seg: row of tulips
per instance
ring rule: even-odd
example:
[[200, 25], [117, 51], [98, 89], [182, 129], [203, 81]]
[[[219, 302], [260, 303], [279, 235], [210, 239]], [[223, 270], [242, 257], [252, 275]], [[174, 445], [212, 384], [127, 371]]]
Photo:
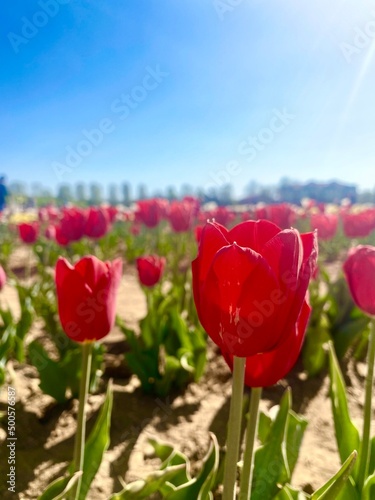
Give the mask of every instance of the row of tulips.
[[155, 228], [164, 220], [168, 221], [171, 230], [178, 233], [189, 231], [204, 224], [206, 220], [211, 219], [227, 227], [233, 224], [236, 220], [261, 219], [269, 220], [283, 229], [298, 225], [303, 221], [309, 220], [311, 230], [318, 229], [321, 240], [328, 240], [333, 238], [337, 233], [340, 223], [344, 234], [348, 238], [364, 238], [370, 235], [375, 230], [375, 209], [366, 207], [346, 206], [341, 207], [310, 203], [301, 208], [285, 203], [237, 208], [231, 207], [219, 207], [210, 209], [201, 206], [198, 199], [191, 197], [187, 197], [182, 200], [170, 202], [158, 198], [138, 201], [136, 205], [130, 209], [124, 209], [109, 206], [84, 208], [74, 207], [57, 209], [53, 206], [39, 209], [38, 215], [39, 223], [22, 225], [19, 229], [21, 239], [26, 243], [32, 243], [36, 241], [42, 223], [45, 235], [51, 239], [55, 239], [61, 245], [66, 245], [73, 241], [77, 241], [86, 236], [96, 239], [103, 237], [110, 230], [113, 223], [117, 220], [126, 220], [132, 222], [132, 229], [136, 234], [142, 224], [148, 228]]

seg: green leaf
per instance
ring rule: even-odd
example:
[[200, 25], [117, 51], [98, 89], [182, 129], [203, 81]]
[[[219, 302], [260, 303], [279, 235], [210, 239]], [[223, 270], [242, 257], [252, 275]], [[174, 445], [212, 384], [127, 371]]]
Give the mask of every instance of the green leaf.
[[340, 500], [355, 500], [360, 498], [352, 495], [356, 490], [350, 492], [350, 496], [345, 495], [339, 497], [340, 491], [341, 493], [347, 482], [355, 464], [357, 457], [357, 451], [353, 451], [344, 463], [340, 469], [330, 480], [312, 495], [311, 500], [338, 500], [340, 497]]
[[195, 370], [194, 377], [194, 381], [197, 382], [199, 381], [203, 374], [206, 366], [207, 356], [207, 336], [204, 330], [200, 327], [196, 327], [189, 332], [193, 347], [194, 364]]
[[142, 388], [146, 393], [153, 392], [155, 380], [159, 377], [158, 364], [158, 351], [154, 350], [138, 350], [133, 352], [127, 352], [125, 355], [125, 359], [131, 371], [138, 376], [141, 382]]
[[146, 315], [146, 317], [141, 320], [139, 324], [140, 328], [140, 336], [144, 343], [144, 346], [149, 349], [153, 348], [155, 345], [156, 338], [154, 328], [153, 330], [152, 317], [150, 313]]
[[296, 414], [293, 410], [290, 410], [288, 423], [286, 445], [287, 458], [290, 474], [292, 476], [295, 466], [297, 462], [302, 441], [308, 422], [306, 419], [301, 416]]
[[122, 491], [109, 497], [109, 500], [136, 500], [147, 499], [151, 495], [161, 490], [163, 485], [167, 482], [171, 481], [177, 475], [182, 472], [185, 466], [182, 464], [179, 465], [171, 466], [163, 470], [154, 472], [148, 476], [145, 480], [138, 480], [128, 484], [125, 487]]
[[6, 327], [0, 334], [1, 335], [0, 340], [0, 360], [6, 361], [12, 356], [16, 331], [15, 325], [11, 323], [6, 325]]
[[66, 477], [62, 477], [57, 479], [51, 483], [43, 493], [38, 498], [38, 500], [63, 500], [66, 498], [66, 494], [74, 487], [82, 473], [81, 471], [78, 471], [72, 475]]
[[272, 498], [277, 494], [280, 489], [280, 485], [284, 485], [290, 478], [290, 472], [287, 459], [286, 444], [287, 431], [291, 401], [290, 390], [286, 390], [281, 401], [279, 410], [265, 444], [256, 450], [254, 464], [254, 476], [253, 489], [251, 495], [252, 500], [263, 500], [266, 498]]
[[370, 452], [369, 471], [368, 469], [369, 475], [370, 475], [374, 473], [375, 471], [375, 437], [373, 437], [370, 441]]
[[307, 500], [311, 498], [308, 494], [302, 491], [298, 490], [287, 484], [279, 492], [273, 499], [274, 500]]
[[164, 372], [161, 379], [155, 379], [155, 391], [157, 395], [162, 396], [166, 396], [169, 392], [177, 373], [181, 368], [180, 362], [175, 356], [166, 355], [163, 361], [164, 366], [163, 369]]
[[43, 392], [55, 398], [57, 402], [61, 403], [66, 401], [66, 383], [65, 372], [58, 362], [50, 359], [46, 351], [37, 341], [32, 341], [28, 347], [28, 351], [31, 362], [37, 369], [40, 377], [40, 387]]
[[215, 484], [215, 480], [219, 465], [219, 446], [215, 435], [210, 432], [211, 443], [207, 454], [203, 462], [202, 468], [198, 476], [187, 483], [180, 485], [176, 489], [165, 496], [166, 500], [190, 500], [194, 499], [199, 500], [206, 500], [212, 497], [211, 490]]
[[336, 353], [338, 358], [342, 359], [346, 353], [349, 347], [360, 337], [368, 326], [369, 322], [369, 318], [364, 315], [352, 320], [351, 320], [340, 326], [340, 329], [334, 337], [334, 344]]
[[113, 399], [112, 385], [110, 381], [108, 385], [106, 397], [103, 405], [100, 410], [99, 414], [94, 427], [86, 443], [84, 453], [83, 476], [79, 496], [79, 500], [85, 500], [92, 481], [94, 478], [101, 464], [103, 456], [109, 445], [110, 441], [110, 428], [111, 414]]
[[310, 327], [307, 332], [305, 344], [303, 350], [303, 364], [309, 376], [314, 376], [321, 372], [321, 370], [325, 367], [327, 359], [326, 344], [331, 339], [328, 328], [326, 316], [323, 314], [320, 323], [314, 327]]
[[372, 476], [367, 477], [362, 491], [362, 495], [361, 500], [373, 500], [375, 497], [375, 474], [370, 475]]
[[[343, 464], [354, 450], [359, 450], [360, 444], [360, 439], [358, 430], [350, 418], [346, 394], [346, 387], [337, 359], [332, 343], [329, 343], [330, 381], [330, 392], [335, 429], [336, 439], [341, 461]], [[354, 468], [353, 475], [356, 480], [358, 466]]]
[[190, 469], [190, 462], [187, 456], [175, 449], [173, 446], [166, 443], [161, 443], [151, 438], [150, 437], [149, 443], [153, 446], [156, 456], [162, 460], [161, 469], [164, 469], [171, 466], [184, 464], [185, 466], [173, 479], [173, 485], [178, 486], [182, 484], [186, 483], [191, 480]]
[[259, 414], [258, 433], [258, 438], [261, 443], [261, 444], [265, 444], [271, 430], [273, 420], [270, 416], [262, 411], [261, 410]]

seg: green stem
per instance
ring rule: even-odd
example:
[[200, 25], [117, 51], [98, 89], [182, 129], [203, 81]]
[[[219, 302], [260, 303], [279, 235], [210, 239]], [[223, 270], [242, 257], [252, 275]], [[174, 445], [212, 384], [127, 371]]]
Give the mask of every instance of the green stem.
[[369, 343], [368, 347], [367, 364], [367, 372], [365, 390], [364, 417], [362, 440], [359, 456], [359, 462], [358, 483], [359, 491], [362, 491], [365, 482], [367, 478], [370, 456], [370, 434], [372, 405], [372, 392], [374, 381], [375, 342], [375, 319], [372, 319], [370, 326]]
[[237, 470], [237, 465], [239, 454], [240, 437], [242, 420], [242, 407], [244, 383], [244, 375], [246, 358], [241, 358], [234, 356], [234, 364], [232, 384], [232, 393], [228, 425], [227, 448], [224, 471], [223, 488], [223, 500], [234, 500], [235, 496], [235, 489]]
[[[79, 404], [79, 408], [77, 422], [77, 429], [76, 433], [73, 463], [74, 467], [74, 472], [83, 470], [84, 458], [85, 435], [86, 431], [86, 406], [88, 397], [92, 355], [92, 342], [88, 341], [82, 344], [82, 370], [80, 383]], [[71, 498], [78, 500], [82, 481], [82, 475], [77, 482], [76, 486], [73, 490]]]
[[258, 428], [259, 406], [262, 392], [262, 388], [252, 388], [248, 419], [244, 457], [240, 486], [240, 500], [249, 500], [251, 493], [253, 474], [253, 468], [254, 446]]

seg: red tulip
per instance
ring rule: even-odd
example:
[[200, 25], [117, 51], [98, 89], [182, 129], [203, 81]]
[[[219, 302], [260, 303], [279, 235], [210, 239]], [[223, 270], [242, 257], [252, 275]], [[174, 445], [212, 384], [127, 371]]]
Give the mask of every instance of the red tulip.
[[73, 207], [64, 209], [62, 218], [59, 224], [56, 228], [56, 241], [62, 245], [66, 245], [71, 242], [75, 241], [79, 241], [84, 235], [86, 226], [86, 221], [87, 217], [86, 212], [82, 209], [77, 208]]
[[119, 212], [117, 207], [113, 206], [107, 206], [109, 207], [105, 207], [105, 209], [107, 212], [109, 219], [110, 223], [113, 223], [116, 219], [118, 212]]
[[61, 225], [57, 225], [54, 229], [55, 229], [55, 239], [57, 243], [61, 246], [65, 246], [69, 244], [70, 242], [70, 240], [67, 235], [64, 231]]
[[136, 259], [136, 263], [140, 282], [147, 287], [151, 287], [158, 283], [163, 273], [166, 261], [164, 257], [160, 257], [156, 255], [148, 255]]
[[30, 223], [22, 223], [18, 225], [19, 235], [23, 242], [27, 244], [31, 244], [35, 243], [38, 237], [39, 231], [39, 223], [37, 222], [34, 222]]
[[258, 219], [266, 219], [272, 222], [279, 227], [283, 229], [286, 229], [291, 227], [295, 220], [295, 212], [291, 205], [287, 203], [282, 203], [278, 204], [272, 204], [261, 207], [256, 210], [256, 214]]
[[375, 316], [375, 247], [366, 245], [359, 245], [350, 251], [348, 257], [343, 266], [344, 271], [352, 297], [357, 306], [364, 311], [367, 315]]
[[213, 220], [221, 225], [226, 226], [230, 224], [234, 220], [235, 216], [234, 212], [224, 206], [220, 206], [215, 208], [208, 211], [201, 212], [198, 218], [200, 222], [204, 223], [208, 220]]
[[159, 199], [153, 198], [155, 199], [143, 200], [137, 202], [138, 209], [136, 212], [136, 220], [144, 224], [150, 228], [156, 227], [159, 223], [162, 216], [163, 207], [161, 205]]
[[104, 236], [108, 232], [109, 228], [109, 217], [107, 211], [100, 208], [91, 207], [88, 212], [85, 228], [85, 235], [91, 238], [98, 239]]
[[350, 213], [344, 210], [341, 215], [343, 224], [343, 229], [345, 234], [348, 238], [352, 238], [365, 237], [371, 234], [375, 227], [375, 209], [368, 209], [357, 213]]
[[170, 204], [168, 218], [173, 230], [176, 232], [183, 232], [188, 231], [191, 227], [193, 220], [193, 213], [194, 207], [191, 203], [185, 202], [174, 201]]
[[241, 214], [241, 221], [244, 221], [242, 222], [249, 220], [254, 219], [255, 213], [252, 211], [248, 210], [242, 213]]
[[[293, 367], [299, 355], [310, 315], [311, 308], [305, 299], [303, 304], [292, 334], [286, 337], [285, 342], [267, 352], [261, 353], [246, 357], [245, 374], [245, 384], [250, 387], [267, 387], [273, 385], [287, 374]], [[222, 351], [224, 358], [232, 371], [233, 368], [233, 355], [226, 351]]]
[[[229, 361], [232, 356], [251, 357], [246, 378], [257, 386], [272, 385], [289, 371], [297, 359], [301, 349], [310, 308], [306, 300], [309, 281], [316, 268], [317, 252], [317, 242], [315, 233], [300, 234], [296, 229], [282, 230], [271, 222], [261, 220], [240, 223], [230, 231], [215, 222], [206, 224], [202, 232], [197, 259], [192, 262], [194, 298], [200, 321], [211, 338], [221, 349]], [[267, 369], [272, 362], [272, 370]]]
[[200, 206], [201, 204], [199, 198], [198, 198], [194, 196], [188, 195], [183, 197], [182, 202], [190, 204], [191, 206], [194, 217], [197, 217], [200, 211]]
[[268, 214], [266, 206], [262, 204], [260, 204], [256, 207], [255, 212], [255, 218], [259, 220], [260, 219], [266, 219], [268, 218]]
[[316, 213], [311, 215], [310, 224], [312, 230], [317, 229], [318, 231], [318, 235], [319, 239], [323, 240], [327, 240], [332, 239], [335, 235], [337, 230], [338, 224], [338, 215], [333, 214]]
[[6, 275], [4, 270], [2, 266], [0, 264], [0, 292], [4, 286], [6, 282]]
[[59, 316], [63, 328], [68, 337], [75, 341], [80, 342], [99, 340], [107, 335], [114, 325], [115, 317], [116, 296], [122, 273], [122, 259], [117, 259], [112, 262], [103, 262], [93, 256], [88, 256], [83, 258], [73, 266], [62, 257], [57, 261], [55, 277], [57, 294]]

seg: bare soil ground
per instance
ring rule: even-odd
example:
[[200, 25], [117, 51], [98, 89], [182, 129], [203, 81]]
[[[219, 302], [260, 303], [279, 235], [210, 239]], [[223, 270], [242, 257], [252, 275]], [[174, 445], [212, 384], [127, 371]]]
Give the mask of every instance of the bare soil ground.
[[[111, 428], [111, 443], [87, 500], [102, 500], [122, 488], [119, 478], [129, 481], [143, 477], [158, 466], [158, 461], [151, 457], [150, 437], [170, 442], [191, 458], [194, 470], [205, 455], [209, 440], [209, 430], [217, 435], [220, 444], [224, 446], [229, 405], [231, 376], [227, 367], [210, 341], [206, 373], [199, 384], [191, 384], [184, 393], [170, 395], [163, 399], [143, 395], [136, 379], [127, 373], [122, 354], [123, 336], [116, 329], [105, 341], [108, 354], [106, 358], [106, 372], [100, 392], [89, 397], [88, 433], [90, 431], [104, 398], [105, 385], [109, 375], [114, 378], [114, 401]], [[76, 427], [77, 401], [71, 401], [64, 406], [55, 404], [53, 399], [40, 391], [37, 370], [29, 365], [15, 363], [9, 366], [9, 378], [0, 393], [0, 412], [7, 410], [7, 385], [14, 387], [17, 395], [16, 414], [17, 448], [16, 495], [8, 494], [5, 483], [8, 472], [5, 421], [0, 428], [0, 498], [36, 499], [51, 481], [62, 474], [72, 457], [74, 439]], [[299, 364], [288, 377], [273, 387], [264, 390], [261, 407], [267, 409], [278, 403], [286, 387], [292, 387], [294, 409], [305, 416], [309, 422], [292, 482], [296, 486], [302, 486], [308, 491], [319, 486], [340, 468], [334, 433], [330, 401], [328, 395], [328, 379], [326, 375], [313, 379], [305, 380]], [[118, 301], [118, 312], [131, 327], [146, 314], [146, 304], [142, 291], [139, 287], [134, 269], [128, 268], [122, 281]], [[348, 374], [350, 412], [357, 424], [361, 425], [364, 378], [365, 366], [360, 364], [354, 372], [349, 363]], [[1, 305], [7, 303], [17, 311], [17, 296], [9, 285], [0, 294]], [[30, 338], [46, 336], [37, 321], [30, 333]]]

